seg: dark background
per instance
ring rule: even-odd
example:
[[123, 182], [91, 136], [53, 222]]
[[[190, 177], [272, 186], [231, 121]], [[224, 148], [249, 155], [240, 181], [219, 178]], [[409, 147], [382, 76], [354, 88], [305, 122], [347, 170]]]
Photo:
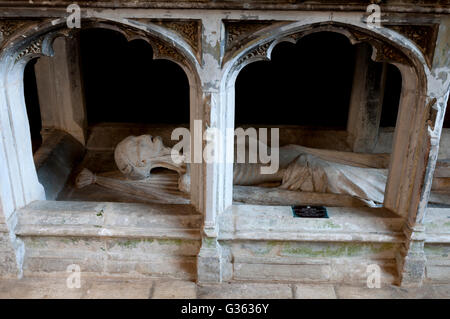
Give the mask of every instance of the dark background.
[[[236, 124], [301, 125], [320, 127], [346, 128], [354, 68], [355, 48], [344, 35], [328, 32], [322, 32], [306, 36], [296, 43], [281, 43], [274, 48], [271, 61], [256, 62], [248, 65], [241, 71], [236, 81]], [[151, 46], [143, 40], [127, 41], [124, 36], [111, 30], [92, 29], [81, 31], [80, 38], [82, 70], [86, 100], [88, 124], [91, 125], [102, 122], [129, 122], [154, 124], [158, 123], [185, 124], [189, 123], [189, 85], [187, 77], [181, 67], [168, 60], [152, 60], [153, 53]], [[395, 126], [401, 88], [401, 74], [395, 66], [389, 64], [381, 123], [382, 127]], [[41, 126], [34, 68], [34, 60], [27, 65], [24, 78], [26, 103], [33, 137], [38, 139]], [[445, 126], [449, 128], [450, 118], [447, 115]]]
[[[355, 59], [355, 48], [345, 36], [330, 32], [322, 32], [305, 36], [295, 44], [286, 42], [278, 44], [272, 52], [272, 58], [270, 62], [264, 61], [249, 64], [240, 73], [236, 82], [236, 124], [282, 124], [346, 128], [353, 79]], [[381, 126], [395, 126], [401, 88], [401, 74], [395, 66], [389, 65], [386, 85], [387, 89], [384, 99]]]

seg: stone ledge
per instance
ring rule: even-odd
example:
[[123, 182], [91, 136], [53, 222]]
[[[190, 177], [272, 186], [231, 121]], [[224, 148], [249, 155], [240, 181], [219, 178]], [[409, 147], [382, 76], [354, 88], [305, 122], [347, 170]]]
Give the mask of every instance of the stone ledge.
[[441, 243], [446, 244], [450, 243], [450, 208], [427, 208], [426, 214], [423, 222], [425, 229], [425, 243], [430, 244], [437, 244]]
[[401, 230], [403, 219], [385, 209], [375, 208], [349, 208], [327, 207], [330, 218], [326, 219], [312, 218], [294, 218], [291, 211], [290, 207], [284, 206], [235, 205], [220, 216], [220, 227], [219, 240], [275, 240], [298, 241], [331, 242], [375, 242], [398, 243], [404, 242], [404, 236]]
[[19, 221], [15, 231], [18, 236], [52, 236], [87, 237], [149, 238], [180, 239], [201, 239], [200, 233], [202, 218], [190, 205], [153, 205], [113, 203], [36, 201], [17, 212]]
[[[328, 11], [332, 10], [337, 11], [355, 11], [364, 12], [368, 4], [358, 1], [350, 1], [344, 5], [341, 3], [331, 3], [318, 1], [314, 2], [310, 1], [303, 1], [299, 3], [294, 3], [290, 0], [278, 1], [260, 1], [254, 0], [243, 3], [240, 1], [218, 1], [196, 0], [181, 0], [177, 1], [135, 1], [131, 2], [103, 1], [79, 1], [78, 4], [83, 7], [94, 8], [119, 8], [152, 9], [185, 9], [248, 10], [289, 10]], [[414, 3], [408, 3], [408, 1], [387, 1], [383, 8], [384, 12], [402, 12], [409, 13], [413, 12], [430, 13], [443, 13], [448, 12], [449, 7], [442, 4], [436, 7]], [[5, 0], [0, 2], [1, 7], [21, 8], [20, 7], [30, 8], [34, 10], [39, 7], [44, 8], [64, 8], [72, 2], [70, 0], [50, 1], [40, 2], [35, 0], [31, 5], [29, 1]]]

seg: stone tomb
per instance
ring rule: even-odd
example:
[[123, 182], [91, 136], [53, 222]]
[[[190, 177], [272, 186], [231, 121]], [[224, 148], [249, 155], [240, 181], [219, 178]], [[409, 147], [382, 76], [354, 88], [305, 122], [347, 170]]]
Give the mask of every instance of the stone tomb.
[[[424, 280], [449, 281], [448, 246], [449, 241], [447, 188], [448, 134], [443, 127], [449, 92], [449, 28], [448, 8], [426, 8], [406, 3], [403, 8], [394, 10], [390, 1], [383, 8], [390, 20], [379, 27], [367, 25], [364, 5], [359, 12], [343, 5], [330, 10], [320, 4], [314, 9], [298, 4], [277, 4], [282, 11], [251, 2], [244, 12], [238, 3], [207, 4], [195, 11], [181, 10], [181, 6], [200, 6], [191, 2], [175, 3], [164, 9], [136, 4], [109, 12], [107, 2], [83, 4], [82, 29], [109, 29], [130, 40], [141, 39], [151, 45], [154, 59], [166, 59], [178, 65], [186, 75], [189, 88], [189, 119], [185, 126], [192, 129], [196, 120], [202, 120], [202, 131], [212, 127], [222, 131], [235, 127], [236, 87], [240, 72], [253, 62], [270, 59], [277, 46], [285, 42], [296, 43], [306, 37], [324, 32], [339, 33], [355, 45], [354, 73], [346, 127], [342, 129], [280, 125], [280, 145], [296, 144], [315, 149], [323, 157], [324, 151], [347, 152], [352, 158], [370, 154], [364, 167], [385, 170], [386, 184], [377, 205], [367, 205], [370, 198], [309, 188], [291, 189], [233, 182], [233, 166], [224, 160], [233, 152], [234, 139], [221, 135], [221, 143], [228, 148], [215, 163], [191, 163], [189, 190], [174, 190], [180, 199], [150, 200], [141, 194], [90, 183], [83, 188], [76, 188], [75, 180], [84, 167], [99, 175], [117, 169], [113, 154], [117, 144], [128, 136], [148, 134], [161, 137], [166, 146], [174, 146], [169, 135], [178, 124], [89, 123], [77, 39], [80, 29], [67, 29], [65, 9], [48, 4], [15, 5], [3, 0], [0, 16], [0, 87], [3, 93], [0, 97], [0, 162], [0, 275], [5, 276], [65, 273], [68, 265], [78, 264], [84, 272], [111, 276], [165, 277], [211, 282], [231, 281], [366, 282], [368, 266], [375, 264], [381, 269], [381, 282], [420, 286]], [[35, 69], [42, 127], [42, 144], [33, 155], [23, 78], [26, 64], [38, 57]], [[380, 127], [387, 64], [395, 65], [402, 76], [396, 127]], [[291, 204], [322, 205], [328, 208], [329, 219], [309, 219], [293, 218]], [[178, 186], [178, 172], [157, 168], [154, 173], [169, 188]], [[334, 155], [332, 162], [348, 160]], [[410, 18], [411, 9], [418, 14]]]

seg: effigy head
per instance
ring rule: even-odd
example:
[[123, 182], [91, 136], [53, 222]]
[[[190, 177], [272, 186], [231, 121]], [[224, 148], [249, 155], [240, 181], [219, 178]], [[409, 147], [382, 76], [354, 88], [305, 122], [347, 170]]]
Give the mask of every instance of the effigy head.
[[172, 149], [164, 145], [160, 136], [154, 137], [150, 135], [142, 135], [140, 136], [130, 136], [126, 138], [117, 145], [114, 154], [116, 165], [123, 174], [129, 178], [138, 180], [150, 177], [151, 170], [158, 167], [174, 170], [181, 174], [185, 172], [185, 163], [178, 164], [173, 161], [172, 156]]

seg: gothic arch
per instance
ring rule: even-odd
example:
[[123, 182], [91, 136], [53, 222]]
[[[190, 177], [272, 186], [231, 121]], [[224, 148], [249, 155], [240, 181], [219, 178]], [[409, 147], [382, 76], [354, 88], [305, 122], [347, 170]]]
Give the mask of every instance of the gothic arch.
[[[7, 217], [17, 209], [35, 200], [45, 200], [45, 192], [38, 180], [33, 160], [24, 95], [23, 80], [24, 68], [29, 60], [42, 56], [53, 56], [52, 44], [57, 37], [70, 35], [78, 29], [68, 29], [65, 17], [60, 19], [31, 22], [7, 20], [8, 26], [1, 29], [0, 48], [0, 109], [0, 128], [0, 162], [6, 163], [0, 167], [0, 188], [3, 210]], [[199, 81], [198, 71], [200, 67], [197, 56], [192, 47], [183, 37], [168, 29], [156, 24], [125, 19], [121, 20], [107, 20], [103, 18], [84, 18], [82, 22], [81, 28], [101, 28], [110, 29], [121, 33], [129, 40], [142, 39], [146, 41], [153, 47], [153, 59], [168, 59], [178, 64], [186, 72], [190, 87], [190, 110], [192, 123], [198, 98], [197, 88]], [[194, 197], [193, 203], [197, 202]]]
[[249, 37], [245, 38], [227, 50], [224, 57], [222, 85], [228, 85], [233, 84], [240, 70], [250, 63], [262, 60], [270, 60], [273, 48], [280, 42], [288, 42], [295, 43], [303, 37], [309, 34], [326, 31], [339, 33], [345, 35], [352, 44], [363, 42], [367, 42], [372, 45], [373, 49], [372, 59], [378, 62], [385, 61], [396, 65], [401, 64], [407, 65], [413, 67], [416, 74], [425, 88], [430, 72], [423, 54], [417, 46], [412, 41], [395, 31], [385, 28], [381, 28], [370, 27], [365, 23], [351, 24], [347, 22], [327, 21], [320, 21], [322, 22], [306, 23], [296, 22], [274, 29], [270, 27], [266, 28], [267, 32], [260, 32], [267, 35], [262, 35], [258, 39], [250, 41]]
[[[385, 61], [393, 64], [398, 67], [402, 75], [402, 91], [394, 141], [394, 151], [391, 158], [388, 183], [386, 187], [385, 200], [385, 206], [409, 220], [413, 225], [418, 216], [423, 215], [425, 209], [432, 178], [429, 168], [434, 166], [434, 156], [437, 152], [438, 146], [434, 141], [433, 136], [439, 136], [440, 127], [436, 127], [434, 123], [442, 123], [440, 119], [443, 115], [439, 107], [432, 103], [434, 92], [430, 85], [432, 81], [432, 76], [426, 60], [420, 49], [412, 41], [393, 30], [383, 27], [371, 27], [360, 21], [348, 21], [344, 19], [337, 18], [330, 20], [323, 17], [312, 17], [311, 19], [267, 27], [240, 41], [235, 46], [228, 48], [224, 56], [221, 91], [226, 100], [225, 105], [226, 113], [231, 114], [221, 123], [226, 127], [234, 127], [234, 88], [236, 77], [244, 66], [255, 61], [268, 60], [275, 45], [283, 41], [296, 42], [305, 35], [316, 32], [327, 31], [337, 32], [346, 35], [352, 43], [367, 42], [373, 46], [372, 60], [377, 61]], [[224, 190], [232, 189], [232, 176], [231, 172], [225, 172]], [[228, 202], [223, 206], [232, 204]]]

